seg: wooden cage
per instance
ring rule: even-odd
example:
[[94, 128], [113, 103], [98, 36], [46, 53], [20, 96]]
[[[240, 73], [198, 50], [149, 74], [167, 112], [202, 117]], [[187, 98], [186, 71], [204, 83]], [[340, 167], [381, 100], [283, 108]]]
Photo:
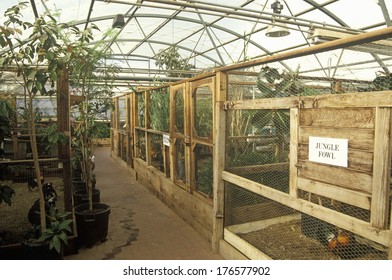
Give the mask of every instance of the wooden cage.
[[[111, 145], [112, 156], [129, 168], [136, 177], [212, 243], [213, 249], [227, 258], [236, 259], [271, 258], [269, 254], [260, 250], [242, 238], [241, 234], [279, 223], [298, 220], [302, 222], [308, 217], [350, 233], [356, 241], [381, 250], [387, 258], [392, 259], [391, 184], [391, 125], [392, 89], [357, 91], [347, 87], [343, 95], [344, 80], [330, 79], [329, 93], [315, 94], [296, 94], [292, 92], [285, 96], [263, 98], [247, 97], [231, 98], [230, 88], [235, 84], [245, 87], [257, 87], [256, 74], [249, 69], [295, 58], [300, 59], [305, 56], [353, 46], [392, 37], [392, 28], [387, 28], [379, 31], [352, 37], [220, 68], [215, 71], [179, 82], [124, 95], [115, 98], [115, 109], [112, 116]], [[229, 163], [239, 143], [254, 154], [272, 155], [276, 158], [282, 150], [285, 154], [275, 162], [250, 160], [247, 164]], [[280, 135], [261, 121], [260, 112], [267, 113], [283, 112], [287, 118], [287, 131]], [[232, 128], [235, 117], [247, 115], [248, 125], [259, 120], [264, 125], [254, 126], [251, 134], [248, 128], [235, 135]], [[284, 188], [272, 187], [269, 179], [262, 175], [277, 172], [287, 181]], [[238, 205], [234, 196], [241, 192], [246, 193], [248, 202]], [[239, 82], [233, 82], [230, 78], [236, 75], [249, 77]], [[254, 213], [254, 218], [248, 219], [239, 217]], [[271, 145], [280, 139], [283, 147]], [[252, 132], [263, 128], [258, 136]], [[318, 86], [314, 85], [307, 90], [313, 90]], [[163, 126], [155, 125], [156, 120]], [[286, 258], [278, 255], [273, 258]]]

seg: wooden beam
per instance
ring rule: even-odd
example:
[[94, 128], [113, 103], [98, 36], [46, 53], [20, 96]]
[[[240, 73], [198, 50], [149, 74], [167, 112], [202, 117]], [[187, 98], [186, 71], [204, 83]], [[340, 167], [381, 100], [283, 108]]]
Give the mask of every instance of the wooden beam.
[[371, 215], [371, 225], [377, 228], [383, 229], [387, 228], [389, 207], [390, 174], [391, 158], [390, 152], [391, 140], [391, 108], [376, 108], [376, 122], [375, 135], [374, 152], [373, 169], [372, 192]]
[[297, 166], [298, 160], [298, 155], [299, 153], [298, 148], [299, 132], [300, 118], [299, 113], [299, 109], [293, 107], [290, 111], [290, 154], [289, 170], [290, 168], [289, 177], [289, 192], [290, 196], [294, 197], [298, 196], [297, 186], [298, 174]]
[[213, 137], [214, 141], [213, 143], [214, 147], [213, 154], [213, 211], [214, 215], [213, 220], [212, 247], [213, 252], [218, 253], [219, 249], [220, 240], [223, 239], [224, 219], [224, 182], [222, 179], [222, 174], [225, 164], [226, 131], [226, 113], [224, 110], [224, 101], [226, 100], [227, 86], [227, 75], [219, 71], [216, 76], [216, 97], [214, 105], [215, 116]]

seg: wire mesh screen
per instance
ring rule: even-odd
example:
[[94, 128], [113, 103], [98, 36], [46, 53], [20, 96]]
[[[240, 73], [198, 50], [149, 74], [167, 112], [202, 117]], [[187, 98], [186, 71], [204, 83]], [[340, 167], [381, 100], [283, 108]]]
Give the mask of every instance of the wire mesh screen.
[[145, 97], [144, 93], [140, 93], [136, 94], [137, 112], [137, 126], [140, 127], [145, 127], [145, 116], [146, 108]]
[[136, 156], [137, 158], [141, 158], [142, 160], [146, 161], [146, 141], [145, 132], [141, 130], [136, 130], [136, 140], [135, 144], [136, 152], [135, 150]]
[[212, 92], [209, 86], [203, 86], [196, 88], [195, 92], [194, 115], [194, 128], [197, 136], [205, 138], [209, 138], [212, 134], [213, 124], [213, 99]]
[[205, 145], [197, 144], [194, 149], [195, 175], [195, 187], [197, 191], [211, 198], [213, 194], [213, 164], [212, 147]]
[[149, 136], [151, 150], [150, 148], [150, 155], [151, 165], [153, 166], [162, 172], [164, 171], [164, 158], [163, 153], [164, 155], [163, 146], [163, 139], [162, 135], [154, 134], [150, 133]]
[[284, 205], [249, 191], [230, 183], [226, 183], [225, 190], [225, 227], [241, 238], [273, 259], [303, 259], [331, 260], [342, 259], [387, 259], [387, 248], [353, 233], [339, 228], [324, 221], [294, 210]]
[[227, 114], [227, 132], [226, 151], [227, 170], [233, 173], [274, 188], [284, 192], [288, 192], [289, 172], [288, 157], [289, 153], [290, 125], [290, 116], [288, 110], [230, 110]]
[[[0, 246], [15, 244], [20, 244], [23, 239], [29, 238], [36, 234], [39, 223], [39, 206], [38, 202], [39, 198], [37, 178], [35, 176], [35, 172], [31, 162], [21, 160], [17, 164], [5, 161], [0, 161]], [[41, 163], [41, 178], [39, 178], [43, 184], [45, 199], [46, 210], [49, 211], [50, 206], [54, 206], [60, 211], [64, 211], [64, 196], [63, 173], [61, 162], [56, 161]], [[0, 258], [4, 257], [0, 250]], [[10, 188], [13, 194], [10, 198]]]
[[149, 128], [159, 131], [165, 132], [169, 132], [170, 125], [170, 99], [169, 88], [164, 88], [155, 90], [149, 92], [149, 105], [148, 109], [149, 115]]
[[173, 112], [175, 124], [174, 125], [174, 132], [183, 134], [185, 126], [184, 111], [185, 104], [184, 95], [183, 89], [181, 88], [174, 93], [174, 97], [175, 107], [173, 108]]
[[174, 172], [175, 180], [178, 180], [184, 183], [185, 183], [186, 179], [185, 157], [185, 144], [183, 139], [176, 139], [176, 141], [174, 147], [174, 163], [175, 161]]

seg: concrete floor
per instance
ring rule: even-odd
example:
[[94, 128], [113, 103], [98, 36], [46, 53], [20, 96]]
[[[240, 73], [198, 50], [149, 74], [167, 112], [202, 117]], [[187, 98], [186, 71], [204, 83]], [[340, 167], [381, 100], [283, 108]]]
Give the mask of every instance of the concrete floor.
[[209, 242], [143, 186], [128, 172], [114, 161], [110, 156], [108, 147], [99, 147], [96, 152], [96, 167], [97, 187], [101, 192], [101, 202], [107, 204], [111, 207], [108, 236], [107, 241], [95, 245], [91, 248], [79, 248], [79, 253], [64, 257], [69, 260], [101, 260], [105, 259], [116, 260], [222, 260], [221, 256], [212, 252]]

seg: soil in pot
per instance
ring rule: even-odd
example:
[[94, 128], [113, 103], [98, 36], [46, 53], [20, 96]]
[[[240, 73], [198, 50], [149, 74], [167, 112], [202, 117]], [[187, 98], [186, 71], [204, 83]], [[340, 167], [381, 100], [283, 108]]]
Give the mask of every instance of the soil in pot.
[[[89, 203], [89, 198], [86, 189], [82, 189], [80, 190], [74, 191], [73, 196], [74, 202], [74, 206], [77, 206], [85, 203]], [[97, 189], [93, 189], [92, 196], [92, 202], [95, 203], [99, 203], [100, 201], [100, 191]]]
[[89, 204], [85, 203], [74, 207], [74, 211], [79, 245], [79, 247], [91, 247], [96, 243], [105, 241], [107, 238], [108, 228], [109, 222], [110, 206], [100, 203], [93, 203], [93, 209], [91, 212], [89, 209]]

